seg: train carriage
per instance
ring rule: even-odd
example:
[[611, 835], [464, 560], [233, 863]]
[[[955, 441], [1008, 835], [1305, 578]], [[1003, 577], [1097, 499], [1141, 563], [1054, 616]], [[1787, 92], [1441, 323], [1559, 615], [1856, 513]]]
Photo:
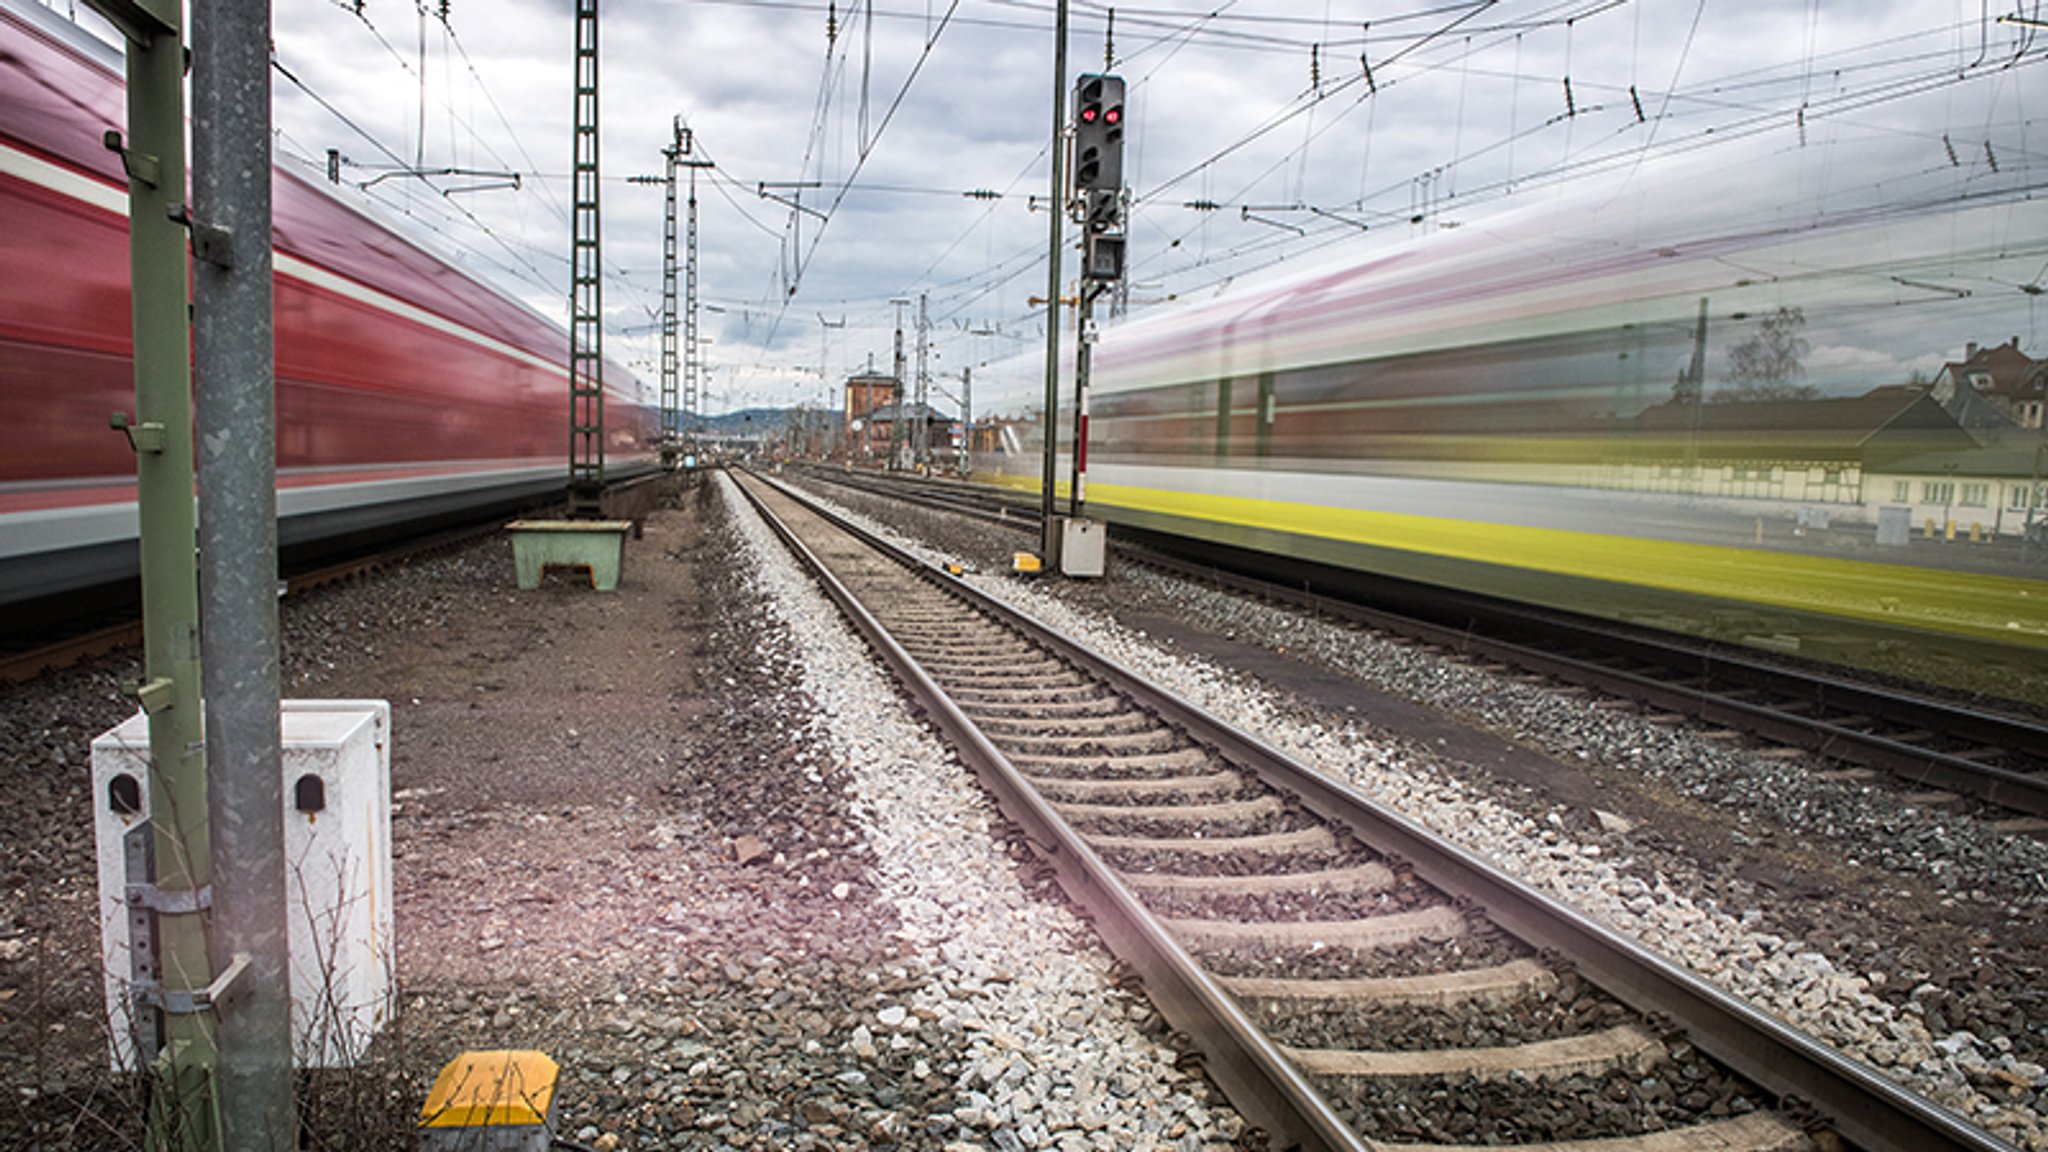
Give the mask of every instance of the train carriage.
[[[280, 544], [301, 553], [388, 525], [512, 507], [565, 486], [568, 441], [567, 332], [406, 232], [361, 198], [278, 167], [275, 177], [275, 293]], [[9, 422], [9, 447], [0, 454], [0, 605], [128, 581], [138, 571], [133, 457], [124, 438], [109, 428], [109, 413], [133, 410], [126, 177], [102, 137], [126, 124], [119, 54], [36, 5], [7, 0], [0, 13], [0, 240], [0, 407]], [[644, 467], [653, 428], [637, 382], [623, 368], [606, 364], [607, 458], [620, 471]]]

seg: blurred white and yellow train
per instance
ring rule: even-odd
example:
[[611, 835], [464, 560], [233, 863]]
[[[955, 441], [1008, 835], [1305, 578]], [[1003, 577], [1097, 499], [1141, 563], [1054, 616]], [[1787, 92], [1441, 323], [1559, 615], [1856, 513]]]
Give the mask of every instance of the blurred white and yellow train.
[[[1674, 628], [2048, 703], [2048, 509], [2044, 506], [2044, 354], [2036, 329], [2048, 243], [2038, 170], [1976, 180], [1928, 170], [1780, 204], [1768, 159], [1687, 172], [1669, 186], [1573, 207], [1558, 200], [1383, 241], [1364, 236], [1312, 268], [1288, 269], [1107, 328], [1093, 350], [1086, 512], [1115, 524], [1240, 549], [1244, 558], [1438, 586]], [[975, 477], [1017, 489], [1041, 491], [1043, 354], [976, 370]], [[1073, 424], [1071, 362], [1063, 376], [1056, 489], [1065, 506]]]

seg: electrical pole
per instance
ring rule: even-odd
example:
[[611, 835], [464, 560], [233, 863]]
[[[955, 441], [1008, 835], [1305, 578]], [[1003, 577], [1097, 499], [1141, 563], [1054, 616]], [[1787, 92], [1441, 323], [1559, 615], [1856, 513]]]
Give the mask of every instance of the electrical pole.
[[1042, 430], [1041, 556], [1050, 560], [1055, 550], [1055, 483], [1057, 448], [1057, 416], [1059, 396], [1059, 335], [1061, 291], [1061, 263], [1066, 180], [1064, 169], [1066, 125], [1065, 95], [1069, 0], [1057, 0], [1054, 60], [1052, 126], [1047, 297], [1048, 314]]
[[892, 390], [893, 417], [891, 423], [890, 445], [885, 470], [896, 471], [900, 466], [900, 458], [904, 444], [904, 390], [905, 360], [902, 309], [911, 302], [906, 299], [892, 299], [891, 303], [897, 307], [894, 334]]
[[629, 182], [642, 185], [663, 184], [665, 192], [663, 244], [663, 302], [660, 326], [661, 357], [660, 364], [659, 446], [661, 467], [672, 471], [677, 464], [678, 426], [678, 378], [676, 278], [677, 266], [677, 227], [676, 174], [677, 162], [685, 150], [685, 132], [678, 115], [672, 123], [673, 143], [662, 151], [666, 164], [664, 177], [630, 176]]
[[962, 368], [962, 435], [958, 458], [958, 472], [963, 477], [971, 474], [972, 466], [972, 440], [973, 432], [971, 366]]
[[270, 60], [271, 0], [194, 0], [192, 76], [193, 312], [199, 458], [201, 654], [212, 866], [212, 961], [234, 986], [232, 997], [214, 996], [221, 1146], [236, 1152], [296, 1148], [286, 867], [284, 852], [277, 567]]
[[1075, 519], [1083, 518], [1085, 507], [1086, 461], [1089, 412], [1088, 388], [1096, 330], [1092, 314], [1094, 302], [1101, 289], [1095, 282], [1084, 280], [1080, 288], [1078, 305], [1079, 329], [1076, 351], [1074, 437], [1074, 450], [1070, 461], [1071, 467], [1069, 513]]
[[929, 337], [928, 296], [921, 292], [918, 303], [915, 392], [914, 406], [918, 414], [913, 444], [915, 463], [919, 471], [929, 466]]
[[2026, 498], [2026, 515], [2023, 527], [2020, 554], [2020, 563], [2023, 568], [2029, 561], [2029, 550], [2034, 538], [2037, 518], [2044, 502], [2044, 459], [2048, 459], [2048, 404], [2044, 404], [2036, 444]]
[[[698, 280], [698, 220], [697, 169], [712, 166], [709, 160], [686, 158], [678, 162], [689, 169], [686, 236], [686, 296], [684, 354], [685, 358], [682, 417], [683, 428], [686, 438], [701, 431], [703, 368], [700, 352]], [[687, 157], [693, 145], [692, 131], [684, 127], [682, 131], [682, 152]], [[690, 457], [702, 456], [692, 443]]]
[[602, 273], [601, 252], [598, 21], [599, 0], [576, 0], [576, 22], [572, 176], [571, 335], [569, 357], [570, 422], [569, 513], [574, 519], [599, 517], [604, 476]]
[[1708, 298], [1702, 296], [1698, 303], [1698, 312], [1691, 358], [1685, 377], [1684, 397], [1688, 410], [1688, 430], [1684, 453], [1684, 472], [1686, 492], [1693, 497], [1699, 495], [1701, 485], [1699, 473], [1699, 438], [1704, 388], [1704, 365], [1708, 325]]
[[214, 1024], [197, 1004], [212, 981], [206, 917], [212, 870], [202, 715], [191, 394], [185, 217], [184, 54], [179, 6], [128, 0], [89, 0], [125, 37], [128, 138], [109, 132], [105, 144], [119, 155], [128, 178], [135, 414], [112, 417], [136, 453], [144, 643], [144, 677], [136, 692], [149, 729], [151, 820], [128, 839], [130, 892], [140, 898], [132, 976], [136, 1060], [153, 1082], [147, 1119], [152, 1147], [177, 1150], [218, 1148]]

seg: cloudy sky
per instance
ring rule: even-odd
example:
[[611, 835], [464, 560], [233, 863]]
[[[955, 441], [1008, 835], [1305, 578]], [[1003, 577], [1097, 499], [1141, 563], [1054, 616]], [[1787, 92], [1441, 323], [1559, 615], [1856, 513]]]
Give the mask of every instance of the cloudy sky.
[[[1658, 173], [1793, 157], [1777, 176], [1734, 185], [1746, 210], [1792, 211], [1859, 185], [1858, 160], [1876, 150], [1967, 190], [1981, 177], [2042, 182], [2041, 69], [2048, 42], [2040, 0], [1148, 0], [1129, 5], [1072, 0], [1068, 76], [1109, 66], [1129, 80], [1130, 313], [1203, 297], [1276, 267], [1356, 253], [1543, 200], [1687, 211], [1683, 183]], [[628, 178], [659, 173], [676, 116], [692, 129], [699, 158], [700, 280], [708, 410], [812, 401], [870, 357], [886, 370], [899, 300], [927, 299], [936, 375], [1042, 346], [1053, 72], [1054, 0], [603, 0], [601, 46], [607, 352], [652, 383], [658, 375], [662, 194]], [[279, 154], [321, 171], [328, 148], [346, 157], [342, 175], [550, 315], [566, 316], [573, 4], [561, 0], [274, 0]], [[385, 175], [412, 166], [485, 175]], [[488, 173], [520, 173], [518, 191]]]

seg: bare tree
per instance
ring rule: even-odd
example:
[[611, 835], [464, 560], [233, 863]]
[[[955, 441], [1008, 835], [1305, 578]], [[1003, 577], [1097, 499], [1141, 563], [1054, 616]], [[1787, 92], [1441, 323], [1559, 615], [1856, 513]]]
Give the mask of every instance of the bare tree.
[[1729, 386], [1712, 393], [1711, 400], [1719, 403], [1811, 399], [1819, 397], [1816, 387], [1795, 382], [1804, 372], [1803, 359], [1812, 347], [1799, 333], [1805, 323], [1802, 309], [1781, 307], [1760, 321], [1757, 331], [1731, 349], [1726, 379]]

